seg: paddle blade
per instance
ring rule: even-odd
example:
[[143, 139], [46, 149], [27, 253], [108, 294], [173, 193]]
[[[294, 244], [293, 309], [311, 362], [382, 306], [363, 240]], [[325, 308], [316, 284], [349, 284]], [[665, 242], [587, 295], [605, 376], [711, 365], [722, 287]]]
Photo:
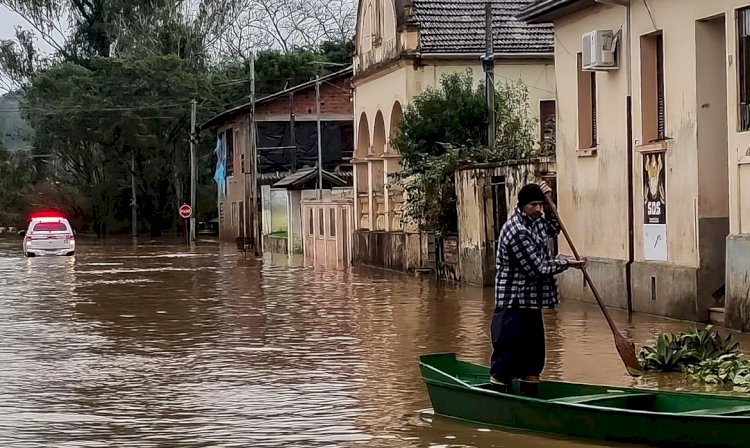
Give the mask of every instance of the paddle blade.
[[618, 352], [629, 374], [635, 377], [642, 375], [642, 368], [637, 358], [635, 350], [635, 346], [632, 341], [628, 340], [619, 333], [615, 333], [614, 336], [615, 344]]

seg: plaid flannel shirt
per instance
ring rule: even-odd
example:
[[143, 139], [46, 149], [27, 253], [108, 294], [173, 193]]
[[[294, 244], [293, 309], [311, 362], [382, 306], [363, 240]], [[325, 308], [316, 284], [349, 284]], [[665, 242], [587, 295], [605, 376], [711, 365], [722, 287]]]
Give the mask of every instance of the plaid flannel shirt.
[[514, 307], [530, 309], [552, 308], [559, 302], [557, 286], [553, 276], [567, 270], [570, 265], [565, 257], [552, 258], [547, 241], [560, 233], [560, 225], [554, 217], [547, 214], [534, 220], [517, 208], [515, 212], [503, 226], [498, 239], [496, 259], [496, 271], [495, 288], [496, 308], [509, 308]]

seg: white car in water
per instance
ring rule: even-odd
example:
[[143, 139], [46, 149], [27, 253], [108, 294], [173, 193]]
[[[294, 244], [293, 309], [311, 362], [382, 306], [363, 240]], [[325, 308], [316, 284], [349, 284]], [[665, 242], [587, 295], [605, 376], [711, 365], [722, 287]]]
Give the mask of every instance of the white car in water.
[[70, 224], [66, 218], [59, 216], [37, 216], [32, 217], [27, 230], [22, 233], [24, 237], [23, 246], [23, 252], [26, 257], [53, 255], [73, 256], [75, 252], [75, 234]]

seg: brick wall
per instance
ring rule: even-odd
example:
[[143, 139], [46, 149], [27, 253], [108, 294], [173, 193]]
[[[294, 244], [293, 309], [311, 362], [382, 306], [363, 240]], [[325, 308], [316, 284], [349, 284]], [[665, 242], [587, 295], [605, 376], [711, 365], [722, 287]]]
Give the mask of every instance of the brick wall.
[[[321, 99], [321, 114], [348, 114], [353, 115], [353, 104], [350, 98], [350, 80], [347, 76], [321, 83], [320, 93]], [[313, 84], [303, 90], [294, 92], [294, 107], [295, 115], [307, 115], [316, 113], [315, 95], [315, 85]], [[256, 108], [258, 115], [289, 115], [290, 99], [289, 95], [284, 95], [267, 102], [257, 103]]]

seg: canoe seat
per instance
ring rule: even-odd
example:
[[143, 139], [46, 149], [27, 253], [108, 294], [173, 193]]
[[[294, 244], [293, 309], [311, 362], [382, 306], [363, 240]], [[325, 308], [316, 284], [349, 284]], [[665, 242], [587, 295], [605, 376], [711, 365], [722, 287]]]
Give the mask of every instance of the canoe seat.
[[655, 394], [650, 393], [605, 393], [601, 394], [595, 394], [576, 396], [571, 396], [549, 400], [556, 403], [566, 403], [577, 404], [590, 403], [614, 398], [629, 397], [650, 397]]
[[719, 408], [713, 408], [701, 409], [684, 412], [681, 414], [696, 415], [732, 415], [741, 414], [746, 412], [750, 412], [750, 405], [739, 405], [737, 406], [731, 406]]

